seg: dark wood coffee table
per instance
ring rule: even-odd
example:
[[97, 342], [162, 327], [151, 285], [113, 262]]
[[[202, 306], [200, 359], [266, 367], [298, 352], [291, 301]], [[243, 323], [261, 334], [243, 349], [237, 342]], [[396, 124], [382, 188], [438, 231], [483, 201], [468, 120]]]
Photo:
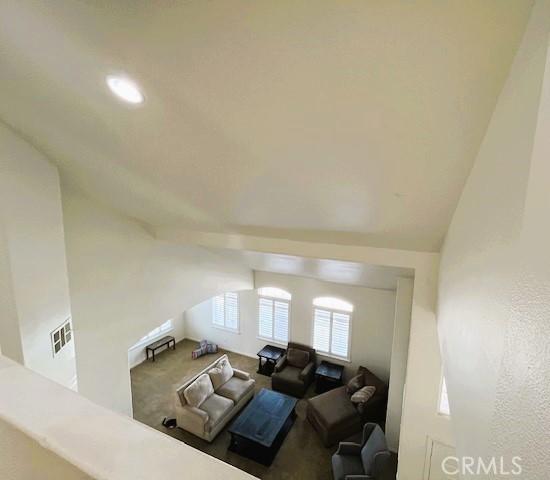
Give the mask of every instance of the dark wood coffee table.
[[259, 364], [257, 373], [268, 376], [272, 374], [276, 363], [287, 351], [283, 348], [278, 347], [271, 345], [266, 345], [256, 354], [259, 358]]
[[322, 393], [342, 385], [344, 367], [327, 361], [322, 361], [315, 371], [316, 380], [315, 393]]
[[293, 423], [296, 416], [294, 409], [298, 400], [290, 396], [263, 388], [245, 408], [228, 430], [231, 435], [229, 450], [256, 461], [265, 465], [271, 464]]

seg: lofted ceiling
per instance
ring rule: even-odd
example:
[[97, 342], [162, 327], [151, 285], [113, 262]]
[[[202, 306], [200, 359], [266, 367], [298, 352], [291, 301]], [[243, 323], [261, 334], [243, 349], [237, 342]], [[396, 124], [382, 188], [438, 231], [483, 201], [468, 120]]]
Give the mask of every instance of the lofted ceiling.
[[[533, 2], [525, 0], [376, 1], [298, 0], [196, 0], [176, 1], [116, 0], [62, 1], [0, 0], [0, 118], [47, 154], [59, 166], [64, 181], [123, 212], [153, 226], [167, 225], [216, 231], [231, 231], [296, 239], [430, 251], [438, 251], [523, 31]], [[106, 88], [105, 75], [123, 73], [138, 81], [146, 98], [142, 106], [129, 106], [115, 99]]]
[[414, 269], [372, 265], [364, 263], [304, 257], [244, 250], [210, 249], [212, 251], [240, 264], [243, 264], [253, 270], [312, 278], [328, 282], [388, 290], [396, 290], [398, 277], [414, 278]]

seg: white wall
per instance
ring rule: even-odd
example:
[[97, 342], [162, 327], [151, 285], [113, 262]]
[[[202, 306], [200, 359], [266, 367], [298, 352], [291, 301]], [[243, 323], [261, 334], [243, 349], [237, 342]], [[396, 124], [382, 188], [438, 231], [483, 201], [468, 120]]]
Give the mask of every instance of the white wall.
[[74, 353], [74, 342], [69, 343], [54, 359], [51, 344], [50, 333], [64, 322], [71, 314], [67, 272], [59, 179], [57, 169], [40, 153], [6, 127], [0, 124], [0, 261], [1, 332], [0, 339], [4, 353], [21, 362], [35, 371], [69, 387], [74, 385], [76, 372]]
[[396, 294], [394, 322], [391, 356], [391, 372], [388, 395], [388, 403], [385, 433], [390, 450], [397, 452], [399, 445], [399, 435], [401, 423], [403, 399], [405, 383], [409, 342], [410, 326], [414, 281], [412, 278], [406, 278], [402, 277], [398, 278]]
[[251, 288], [253, 280], [251, 271], [203, 248], [168, 244], [157, 240], [139, 223], [98, 205], [63, 185], [63, 203], [69, 275], [74, 327], [78, 338], [77, 359], [80, 392], [97, 403], [127, 414], [131, 414], [131, 397], [128, 358], [128, 349], [147, 333], [165, 321], [183, 313], [187, 308], [225, 290]]
[[[319, 357], [345, 365], [348, 376], [354, 372], [359, 365], [364, 365], [387, 382], [389, 378], [395, 299], [395, 291], [372, 289], [325, 282], [310, 278], [255, 271], [255, 287], [273, 286], [284, 289], [292, 294], [290, 317], [290, 340], [312, 346], [312, 332], [313, 298], [320, 296], [335, 296], [346, 300], [354, 305], [352, 321], [351, 363], [319, 355]], [[215, 341], [225, 348], [257, 358], [256, 353], [267, 343], [276, 343], [257, 338], [258, 332], [258, 299], [256, 290], [240, 292], [240, 334], [218, 329], [212, 325], [211, 300], [186, 311], [186, 336], [195, 339], [206, 338]]]
[[[130, 369], [133, 368], [146, 360], [146, 354], [145, 349], [146, 345], [167, 335], [174, 336], [176, 343], [185, 338], [185, 328], [184, 313], [182, 312], [171, 319], [173, 327], [171, 331], [163, 332], [148, 340], [142, 343], [139, 342], [128, 349], [128, 362]], [[153, 329], [160, 326], [163, 322], [159, 323], [161, 324], [155, 326]]]
[[438, 317], [450, 404], [459, 455], [505, 456], [508, 466], [513, 455], [522, 457], [523, 479], [547, 478], [550, 470], [550, 416], [548, 409], [550, 398], [550, 321], [550, 257], [547, 250], [550, 240], [550, 191], [548, 187], [550, 176], [550, 74], [549, 61], [550, 1], [536, 1], [529, 24], [451, 224], [443, 250], [440, 273]]

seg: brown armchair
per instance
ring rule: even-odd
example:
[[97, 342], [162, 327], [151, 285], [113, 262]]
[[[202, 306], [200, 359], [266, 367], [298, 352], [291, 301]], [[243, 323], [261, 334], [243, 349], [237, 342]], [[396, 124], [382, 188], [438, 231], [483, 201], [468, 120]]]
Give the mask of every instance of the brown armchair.
[[275, 367], [272, 377], [272, 389], [278, 391], [297, 397], [303, 397], [307, 389], [314, 379], [316, 362], [316, 354], [314, 348], [297, 343], [289, 342], [286, 354], [280, 358]]
[[334, 389], [309, 399], [306, 414], [309, 421], [319, 434], [324, 445], [328, 447], [360, 431], [366, 422], [374, 422], [383, 425], [385, 421], [387, 404], [387, 387], [385, 383], [364, 367], [359, 367], [357, 375], [363, 375], [362, 385], [372, 385], [376, 387], [376, 393], [360, 409], [351, 402], [350, 394], [346, 385]]

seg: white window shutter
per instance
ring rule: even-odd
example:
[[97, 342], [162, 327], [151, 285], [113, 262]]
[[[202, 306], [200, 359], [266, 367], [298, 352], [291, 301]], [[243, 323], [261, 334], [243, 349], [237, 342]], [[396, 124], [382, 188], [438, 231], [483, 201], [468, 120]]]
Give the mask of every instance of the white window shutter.
[[225, 326], [230, 329], [237, 330], [238, 328], [239, 315], [238, 298], [238, 293], [225, 293]]
[[273, 338], [276, 340], [282, 342], [288, 342], [289, 318], [289, 306], [288, 302], [276, 301], [274, 303], [274, 312], [273, 319], [274, 317]]
[[329, 352], [330, 340], [331, 318], [331, 312], [316, 308], [314, 311], [314, 348], [322, 352]]
[[259, 298], [259, 336], [266, 338], [272, 338], [273, 334], [273, 300], [268, 299], [264, 298]]
[[346, 314], [334, 312], [333, 315], [331, 342], [331, 353], [346, 358], [348, 357], [349, 325], [350, 327], [350, 316]]
[[219, 295], [214, 298], [213, 307], [213, 324], [220, 326], [224, 326], [224, 295]]

